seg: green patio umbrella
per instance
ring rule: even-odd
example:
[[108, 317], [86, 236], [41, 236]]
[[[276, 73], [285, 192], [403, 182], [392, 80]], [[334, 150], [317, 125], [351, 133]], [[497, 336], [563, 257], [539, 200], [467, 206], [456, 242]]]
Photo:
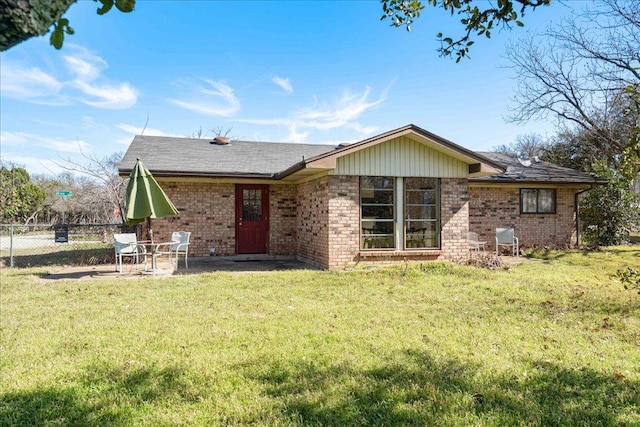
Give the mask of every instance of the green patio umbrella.
[[151, 227], [151, 219], [174, 215], [178, 214], [179, 212], [157, 182], [150, 172], [138, 158], [136, 163], [130, 174], [129, 181], [126, 193], [126, 220], [129, 225], [135, 225], [147, 220], [149, 239], [153, 242], [153, 233]]

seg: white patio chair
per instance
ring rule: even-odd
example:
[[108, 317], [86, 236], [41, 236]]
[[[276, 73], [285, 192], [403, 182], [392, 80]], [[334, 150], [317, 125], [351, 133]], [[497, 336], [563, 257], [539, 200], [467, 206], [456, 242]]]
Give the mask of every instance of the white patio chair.
[[167, 249], [159, 249], [155, 254], [164, 254], [169, 255], [169, 261], [171, 262], [172, 257], [175, 256], [175, 271], [179, 270], [178, 269], [178, 265], [179, 255], [183, 254], [185, 263], [185, 268], [188, 269], [188, 250], [191, 232], [181, 231], [177, 232], [173, 232], [171, 236], [171, 244], [167, 245]]
[[470, 246], [470, 249], [476, 252], [480, 252], [480, 248], [484, 253], [485, 251], [485, 246], [487, 242], [485, 241], [480, 241], [479, 238], [478, 234], [475, 232], [469, 232], [468, 234], [468, 238]]
[[519, 241], [517, 237], [515, 237], [513, 228], [496, 228], [496, 255], [499, 255], [500, 251], [500, 247], [505, 246], [511, 248], [512, 252], [512, 256], [519, 256]]
[[144, 245], [138, 243], [136, 233], [117, 233], [113, 235], [114, 241], [114, 248], [116, 260], [116, 268], [121, 274], [122, 272], [123, 257], [135, 257], [135, 262], [139, 263], [142, 256], [146, 263], [146, 257], [147, 253]]

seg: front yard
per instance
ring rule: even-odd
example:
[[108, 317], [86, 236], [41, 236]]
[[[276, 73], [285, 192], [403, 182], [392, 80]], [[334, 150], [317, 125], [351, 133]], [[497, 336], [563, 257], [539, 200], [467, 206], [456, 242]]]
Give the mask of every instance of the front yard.
[[47, 269], [1, 269], [0, 425], [336, 425], [640, 425], [640, 295], [624, 288], [611, 274], [623, 267], [640, 265], [640, 246], [611, 248], [595, 253], [546, 253], [540, 261], [515, 266], [509, 271], [489, 271], [439, 262], [355, 272], [298, 271], [265, 273], [217, 273], [157, 279], [124, 280], [44, 281], [39, 278]]

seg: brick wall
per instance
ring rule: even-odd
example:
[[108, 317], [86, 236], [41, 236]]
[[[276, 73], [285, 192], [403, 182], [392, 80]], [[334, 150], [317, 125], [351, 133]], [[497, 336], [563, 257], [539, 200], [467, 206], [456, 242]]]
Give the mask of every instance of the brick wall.
[[470, 210], [469, 217], [469, 229], [479, 234], [480, 239], [488, 242], [487, 247], [491, 250], [495, 250], [495, 229], [500, 227], [513, 228], [521, 247], [570, 247], [575, 245], [576, 235], [574, 195], [577, 190], [573, 188], [556, 188], [556, 214], [520, 214], [519, 197], [519, 188], [503, 187], [482, 187], [472, 186], [469, 191]]
[[[328, 176], [298, 186], [298, 256], [330, 269], [340, 269], [356, 263], [360, 260], [359, 240], [360, 215], [359, 200], [359, 176]], [[441, 204], [442, 238], [441, 252], [431, 254], [426, 251], [386, 252], [377, 257], [372, 253], [371, 261], [402, 261], [406, 259], [425, 260], [440, 256], [447, 259], [455, 259], [468, 256], [468, 218], [469, 210], [467, 184], [466, 179], [441, 179]]]
[[329, 176], [321, 178], [298, 185], [297, 196], [297, 257], [324, 267], [329, 266], [329, 247], [328, 240], [329, 218]]
[[295, 185], [270, 185], [269, 190], [269, 199], [270, 207], [268, 251], [270, 255], [295, 255], [297, 247], [297, 191]]
[[468, 256], [469, 250], [468, 240], [469, 222], [469, 197], [467, 179], [446, 178], [442, 178], [440, 190], [441, 198], [441, 257], [447, 259], [453, 260]]
[[359, 228], [360, 224], [359, 193], [359, 176], [330, 176], [328, 184], [328, 200], [329, 210], [328, 214], [329, 226], [329, 260], [328, 267], [332, 269], [341, 269], [348, 265], [353, 264], [358, 261], [359, 247]]
[[233, 184], [220, 183], [170, 182], [160, 182], [163, 189], [174, 204], [181, 211], [180, 215], [153, 220], [154, 237], [156, 241], [169, 241], [172, 231], [191, 231], [189, 253], [193, 256], [208, 256], [210, 247], [216, 247], [216, 255], [235, 255], [235, 188]]
[[[326, 176], [297, 186], [287, 185], [271, 185], [269, 189], [270, 199], [269, 255], [295, 255], [325, 267], [339, 269], [358, 261], [359, 249], [359, 179], [354, 176]], [[465, 179], [442, 179], [441, 180], [441, 258], [452, 259], [468, 255], [467, 234], [469, 230], [477, 232], [482, 240], [487, 240], [489, 250], [495, 249], [495, 227], [513, 227], [523, 247], [540, 246], [568, 247], [575, 243], [574, 188], [557, 188], [557, 213], [552, 215], [519, 214], [519, 189], [506, 187], [468, 187]], [[235, 185], [223, 183], [193, 183], [161, 182], [162, 187], [182, 213], [178, 216], [152, 220], [156, 241], [169, 240], [172, 231], [192, 231], [190, 253], [195, 256], [207, 256], [211, 247], [216, 247], [216, 255], [235, 255]]]
[[[215, 247], [217, 256], [230, 256], [236, 254], [235, 226], [235, 185], [224, 183], [205, 183], [161, 182], [162, 187], [174, 204], [181, 212], [179, 216], [170, 217], [153, 220], [154, 237], [157, 242], [170, 240], [171, 232], [184, 230], [192, 232], [189, 251], [192, 256], [208, 256], [210, 247]], [[269, 255], [296, 255], [296, 188], [292, 185], [269, 185], [270, 216], [268, 250]]]

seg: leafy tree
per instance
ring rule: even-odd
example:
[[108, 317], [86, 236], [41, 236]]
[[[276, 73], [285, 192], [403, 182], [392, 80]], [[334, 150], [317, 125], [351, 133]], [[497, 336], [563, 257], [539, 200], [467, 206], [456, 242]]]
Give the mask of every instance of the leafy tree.
[[442, 46], [437, 50], [441, 55], [450, 57], [455, 54], [457, 63], [468, 54], [470, 47], [474, 44], [473, 35], [490, 38], [494, 29], [509, 28], [513, 25], [520, 26], [524, 25], [521, 19], [527, 10], [533, 10], [540, 6], [550, 5], [551, 0], [498, 0], [497, 3], [477, 0], [381, 0], [383, 11], [382, 20], [388, 19], [393, 27], [404, 27], [409, 32], [412, 24], [425, 8], [425, 4], [448, 11], [452, 16], [456, 14], [462, 17], [460, 21], [464, 28], [463, 36], [454, 37], [444, 36], [441, 32], [436, 35]]
[[31, 219], [42, 209], [45, 198], [45, 192], [37, 185], [32, 182], [28, 173], [24, 168], [13, 166], [8, 166], [2, 165], [0, 168], [0, 217], [3, 222], [27, 222]]
[[583, 223], [583, 232], [586, 239], [594, 244], [607, 246], [628, 243], [629, 235], [632, 227], [640, 222], [640, 209], [638, 209], [640, 197], [629, 190], [630, 182], [618, 173], [610, 168], [603, 162], [599, 162], [593, 167], [601, 176], [609, 180], [608, 184], [591, 189], [580, 202], [580, 218]]
[[[4, 51], [29, 38], [46, 34], [52, 29], [49, 43], [59, 50], [63, 45], [65, 34], [72, 35], [74, 31], [69, 22], [63, 15], [76, 0], [0, 0], [0, 51]], [[118, 10], [125, 13], [133, 11], [135, 4], [135, 0], [93, 0], [101, 4], [97, 11], [98, 15], [102, 15], [110, 11], [115, 5]]]

